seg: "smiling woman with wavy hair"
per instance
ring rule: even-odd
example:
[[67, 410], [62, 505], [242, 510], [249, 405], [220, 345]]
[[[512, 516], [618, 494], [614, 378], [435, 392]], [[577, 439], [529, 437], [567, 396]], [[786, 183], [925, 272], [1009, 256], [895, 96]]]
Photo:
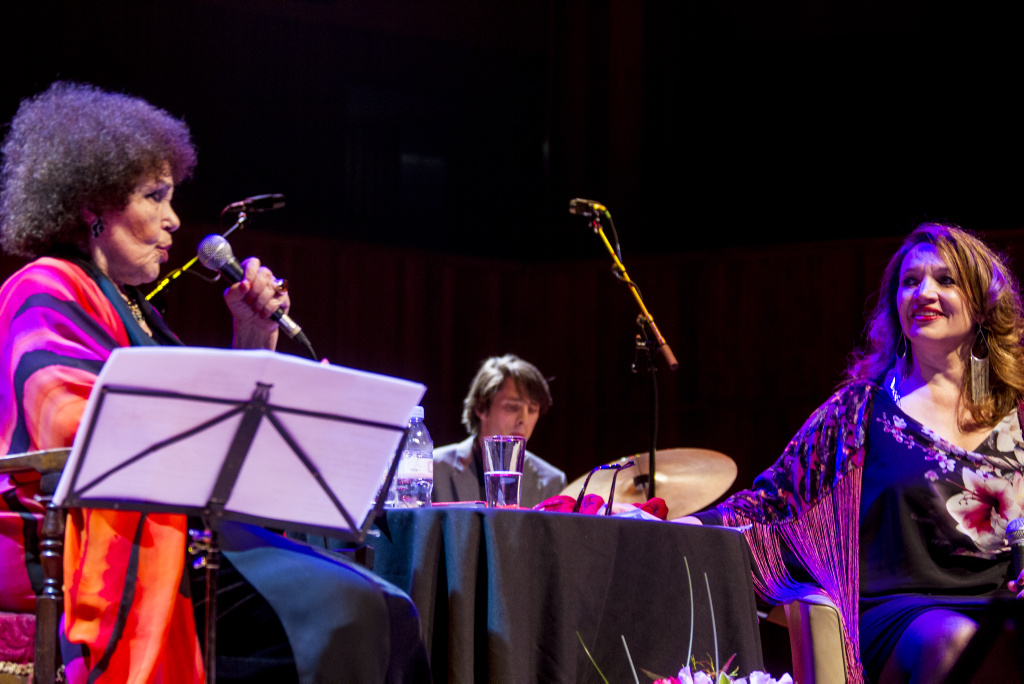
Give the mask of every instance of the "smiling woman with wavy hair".
[[965, 363], [969, 362], [970, 353], [984, 354], [987, 346], [990, 369], [989, 391], [974, 398], [972, 373], [965, 373], [960, 388], [960, 399], [971, 421], [980, 427], [990, 427], [1014, 409], [1024, 395], [1024, 309], [1016, 279], [1003, 258], [975, 235], [957, 226], [937, 223], [924, 223], [917, 227], [905, 240], [890, 260], [884, 272], [875, 307], [868, 321], [866, 346], [854, 354], [847, 372], [848, 381], [881, 380], [886, 372], [898, 364], [898, 348], [912, 363], [914, 343], [901, 347], [901, 340], [905, 340], [896, 303], [896, 297], [900, 284], [900, 268], [907, 253], [920, 244], [932, 245], [950, 270], [974, 321], [985, 339], [983, 344], [976, 334], [962, 350]]
[[1020, 578], [1012, 576], [1003, 537], [1009, 520], [1023, 516], [1024, 446], [1018, 410], [1024, 391], [1024, 319], [1019, 288], [1005, 261], [979, 238], [956, 226], [926, 222], [911, 232], [887, 264], [867, 328], [865, 346], [852, 355], [846, 377], [831, 398], [810, 416], [773, 466], [755, 480], [754, 489], [737, 493], [713, 509], [683, 520], [743, 527], [760, 571], [754, 575], [755, 586], [769, 601], [784, 602], [810, 594], [824, 594], [836, 604], [845, 628], [848, 682], [943, 681], [977, 628], [977, 621], [994, 595], [1019, 590]]

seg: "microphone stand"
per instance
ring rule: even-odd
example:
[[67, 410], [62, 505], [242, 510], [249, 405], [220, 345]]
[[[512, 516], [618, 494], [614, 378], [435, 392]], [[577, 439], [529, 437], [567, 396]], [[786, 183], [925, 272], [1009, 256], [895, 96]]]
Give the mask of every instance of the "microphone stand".
[[631, 371], [635, 374], [639, 372], [638, 365], [639, 359], [642, 354], [646, 364], [646, 369], [650, 376], [650, 414], [649, 437], [650, 441], [648, 473], [641, 473], [634, 477], [634, 486], [643, 488], [649, 500], [655, 496], [656, 449], [658, 428], [659, 404], [659, 397], [657, 381], [657, 366], [651, 353], [652, 347], [652, 336], [646, 325], [643, 315], [639, 315], [636, 319], [641, 331], [636, 336], [636, 350]]
[[[221, 217], [228, 213], [238, 212], [237, 221], [221, 235], [225, 238], [237, 229], [243, 229], [247, 220], [247, 212], [258, 213], [279, 209], [285, 206], [283, 194], [267, 194], [250, 197], [240, 201], [229, 204], [221, 212]], [[188, 261], [185, 265], [170, 272], [145, 298], [149, 302], [171, 283], [192, 267], [198, 260], [198, 256]], [[197, 273], [192, 273], [210, 282], [214, 282], [220, 278], [219, 274], [211, 280]], [[163, 315], [165, 308], [157, 307]]]
[[[183, 266], [172, 271], [150, 292], [145, 297], [146, 301], [151, 301], [163, 290], [171, 283], [187, 271], [198, 262], [198, 256], [194, 256]], [[243, 211], [238, 214], [236, 222], [228, 230], [224, 232], [222, 236], [226, 237], [231, 234], [234, 230], [244, 228], [247, 217], [246, 213]], [[219, 274], [212, 280], [200, 275], [205, 280], [209, 282], [214, 282], [220, 277]]]
[[[613, 275], [627, 285], [638, 305], [640, 310], [637, 321], [642, 329], [636, 340], [637, 354], [643, 351], [647, 357], [647, 365], [650, 373], [652, 390], [651, 399], [649, 470], [647, 475], [640, 474], [634, 479], [635, 483], [644, 487], [648, 500], [656, 496], [655, 484], [656, 464], [656, 443], [658, 424], [658, 396], [656, 376], [657, 368], [651, 354], [652, 350], [660, 351], [670, 370], [678, 370], [678, 362], [643, 301], [636, 284], [629, 278], [616, 250], [607, 238], [600, 220], [601, 212], [609, 219], [614, 231], [614, 225], [609, 211], [602, 207], [594, 213], [591, 225], [593, 230], [601, 239], [613, 260]], [[636, 358], [631, 371], [637, 373]]]

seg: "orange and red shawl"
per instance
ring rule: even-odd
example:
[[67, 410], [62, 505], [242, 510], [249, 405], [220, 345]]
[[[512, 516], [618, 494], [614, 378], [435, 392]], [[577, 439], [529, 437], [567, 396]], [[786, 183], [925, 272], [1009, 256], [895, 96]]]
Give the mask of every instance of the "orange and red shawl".
[[[182, 593], [186, 523], [185, 516], [74, 509], [69, 512], [64, 559], [65, 575], [64, 636], [81, 654], [65, 663], [68, 682], [204, 682], [204, 675], [189, 597]], [[70, 262], [44, 256], [17, 272], [0, 287], [0, 329], [3, 333], [0, 372], [0, 454], [70, 446], [97, 374], [113, 348], [130, 345], [125, 325], [114, 306], [84, 269]], [[20, 475], [0, 478], [0, 609], [32, 610], [38, 578], [38, 533], [41, 510], [32, 498], [38, 488], [38, 477]]]

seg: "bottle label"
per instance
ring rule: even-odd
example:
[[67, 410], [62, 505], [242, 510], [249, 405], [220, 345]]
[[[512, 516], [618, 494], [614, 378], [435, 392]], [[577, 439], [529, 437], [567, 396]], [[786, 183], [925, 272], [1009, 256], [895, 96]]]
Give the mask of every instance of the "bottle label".
[[406, 451], [402, 454], [397, 473], [400, 477], [418, 477], [424, 479], [432, 479], [433, 475], [433, 460], [432, 455]]

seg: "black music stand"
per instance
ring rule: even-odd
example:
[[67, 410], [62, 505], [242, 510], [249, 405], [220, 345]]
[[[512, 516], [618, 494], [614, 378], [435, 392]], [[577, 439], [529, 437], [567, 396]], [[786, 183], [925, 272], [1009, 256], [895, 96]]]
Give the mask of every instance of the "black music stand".
[[[327, 535], [361, 543], [384, 503], [375, 497], [382, 480], [390, 484], [407, 431], [406, 420], [426, 388], [417, 383], [322, 364], [264, 351], [248, 352], [186, 348], [133, 348], [115, 350], [105, 365], [92, 392], [71, 454], [54, 498], [60, 506], [185, 514], [201, 517], [206, 528], [197, 546], [202, 550], [207, 572], [206, 655], [208, 681], [215, 681], [216, 619], [216, 571], [219, 566], [219, 525], [225, 519]], [[324, 406], [341, 408], [325, 412]]]

